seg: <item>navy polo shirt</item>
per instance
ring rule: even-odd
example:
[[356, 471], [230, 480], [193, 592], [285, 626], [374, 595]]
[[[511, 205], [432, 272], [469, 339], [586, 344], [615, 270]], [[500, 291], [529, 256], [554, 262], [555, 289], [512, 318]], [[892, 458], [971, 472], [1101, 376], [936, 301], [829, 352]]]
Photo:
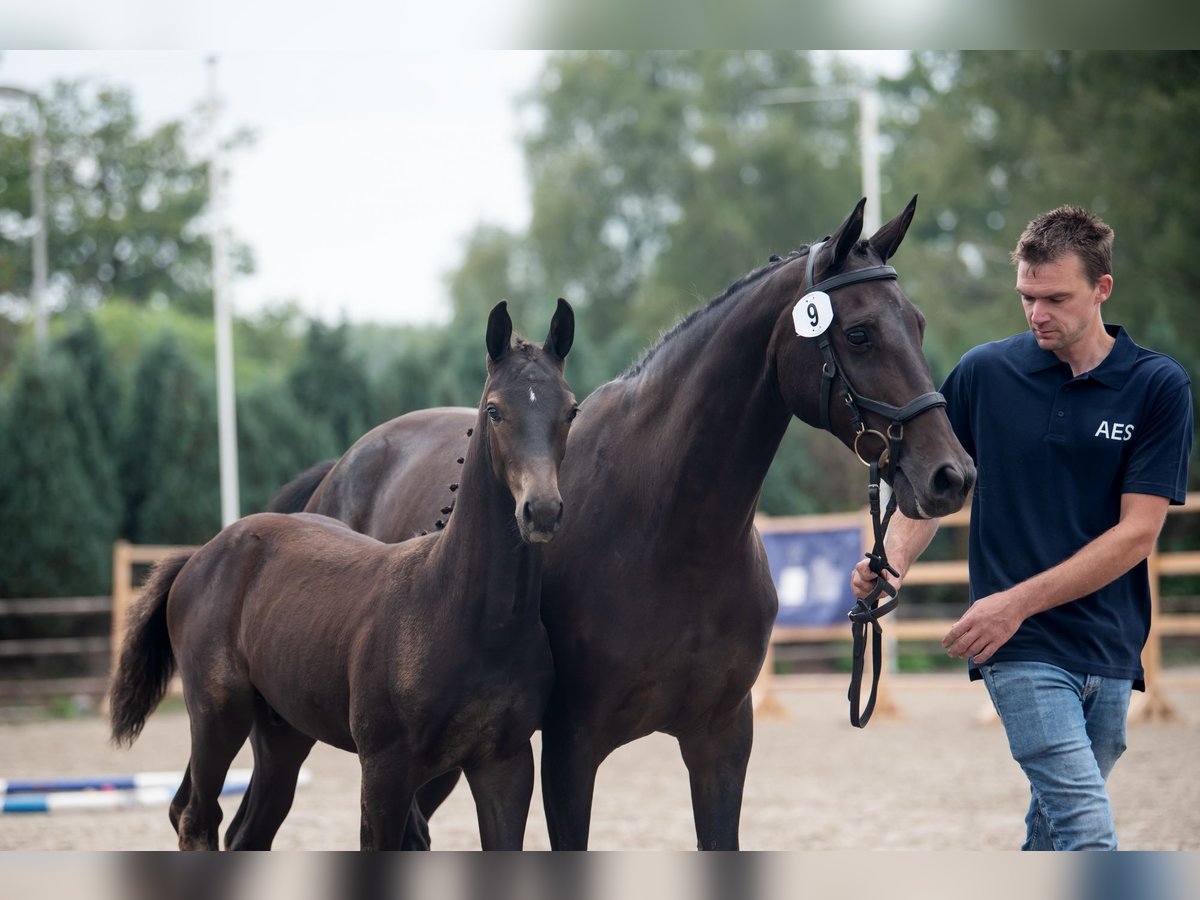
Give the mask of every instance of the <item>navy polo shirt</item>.
[[[969, 536], [970, 602], [1013, 586], [1059, 564], [1119, 521], [1121, 495], [1126, 492], [1165, 496], [1175, 505], [1184, 502], [1193, 428], [1190, 380], [1181, 366], [1169, 357], [1137, 346], [1120, 325], [1105, 328], [1117, 340], [1107, 357], [1093, 370], [1074, 378], [1069, 365], [1039, 347], [1030, 332], [976, 347], [963, 356], [942, 387], [951, 424], [977, 468]], [[1140, 655], [1150, 629], [1150, 600], [1146, 561], [1098, 591], [1029, 617], [992, 659], [1042, 661], [1071, 671], [1133, 680], [1137, 689], [1145, 689]], [[974, 681], [981, 675], [972, 661], [969, 674]]]

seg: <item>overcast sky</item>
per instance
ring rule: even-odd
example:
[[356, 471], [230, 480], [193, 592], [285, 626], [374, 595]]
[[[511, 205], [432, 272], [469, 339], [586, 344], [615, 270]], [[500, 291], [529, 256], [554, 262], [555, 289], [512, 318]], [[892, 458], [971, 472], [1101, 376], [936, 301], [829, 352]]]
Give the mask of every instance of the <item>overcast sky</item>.
[[[230, 176], [226, 219], [234, 234], [254, 249], [258, 272], [232, 284], [234, 311], [244, 315], [286, 299], [330, 321], [438, 322], [448, 314], [444, 276], [460, 259], [465, 236], [481, 221], [522, 229], [529, 217], [528, 188], [519, 146], [517, 97], [530, 88], [545, 59], [544, 52], [495, 50], [419, 52], [366, 50], [362, 51], [224, 51], [216, 66], [224, 134], [245, 126], [257, 132], [257, 142], [225, 157]], [[5, 51], [0, 60], [0, 83], [45, 92], [55, 79], [88, 77], [132, 88], [138, 112], [146, 125], [186, 116], [208, 97], [206, 54], [196, 51], [28, 51]], [[894, 68], [901, 52], [881, 57], [883, 68]], [[5, 115], [16, 107], [7, 99], [0, 110]]]
[[[529, 51], [478, 51], [473, 53], [293, 52], [222, 52], [217, 61], [218, 89], [223, 101], [222, 131], [248, 126], [259, 135], [254, 144], [225, 157], [230, 176], [226, 220], [234, 233], [254, 247], [258, 272], [233, 284], [234, 309], [243, 314], [281, 300], [295, 300], [307, 311], [329, 318], [399, 322], [437, 321], [446, 311], [443, 273], [459, 261], [463, 237], [480, 220], [521, 228], [528, 218], [528, 193], [517, 138], [516, 96], [530, 87], [545, 55]], [[0, 83], [43, 92], [57, 78], [93, 77], [132, 88], [138, 112], [147, 124], [186, 116], [208, 97], [207, 57], [200, 52], [8, 51], [0, 59]]]

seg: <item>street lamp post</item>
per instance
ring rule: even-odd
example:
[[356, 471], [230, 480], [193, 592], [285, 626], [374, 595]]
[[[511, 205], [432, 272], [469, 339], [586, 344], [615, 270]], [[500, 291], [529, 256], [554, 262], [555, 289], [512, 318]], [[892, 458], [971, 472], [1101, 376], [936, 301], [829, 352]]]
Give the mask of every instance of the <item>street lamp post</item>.
[[864, 232], [873, 235], [881, 225], [880, 202], [881, 185], [878, 118], [879, 112], [879, 95], [873, 86], [860, 87], [813, 87], [783, 88], [759, 92], [755, 98], [760, 105], [775, 105], [842, 100], [858, 101], [860, 116], [860, 161], [862, 177], [862, 194], [867, 200], [864, 212]]
[[211, 153], [209, 161], [209, 181], [213, 288], [217, 368], [219, 469], [222, 525], [227, 526], [239, 518], [239, 488], [231, 313], [228, 286], [228, 262], [224, 218], [224, 199], [221, 178], [218, 120], [217, 57], [208, 57], [211, 142]]
[[40, 351], [44, 352], [47, 340], [46, 309], [47, 262], [47, 229], [44, 174], [45, 158], [44, 138], [45, 122], [41, 103], [37, 95], [24, 89], [11, 86], [0, 86], [0, 94], [19, 97], [30, 102], [34, 108], [35, 116], [31, 155], [31, 188], [32, 212], [35, 228], [32, 242], [33, 264], [33, 277], [32, 296], [34, 315], [35, 340]]

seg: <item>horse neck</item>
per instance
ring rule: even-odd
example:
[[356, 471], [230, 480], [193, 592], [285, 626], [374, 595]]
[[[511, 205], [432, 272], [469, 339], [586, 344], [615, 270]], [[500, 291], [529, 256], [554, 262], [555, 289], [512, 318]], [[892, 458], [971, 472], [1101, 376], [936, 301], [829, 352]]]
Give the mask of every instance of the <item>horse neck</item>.
[[514, 518], [514, 501], [508, 488], [497, 479], [492, 469], [486, 441], [485, 413], [481, 409], [464, 457], [454, 506], [430, 563], [444, 568], [448, 576], [444, 583], [457, 585], [462, 615], [477, 619], [484, 628], [492, 629], [537, 618], [541, 579], [541, 556], [539, 548], [521, 540]]
[[712, 528], [714, 543], [727, 544], [731, 529], [739, 534], [750, 530], [761, 487], [792, 417], [781, 395], [770, 351], [775, 329], [794, 292], [785, 286], [795, 280], [777, 269], [710, 310], [685, 331], [670, 339], [640, 375], [637, 433], [647, 437], [645, 457], [653, 467], [654, 483], [671, 494], [661, 500], [667, 509], [688, 510], [689, 515], [670, 517], [689, 531], [689, 541], [697, 540], [696, 529]]

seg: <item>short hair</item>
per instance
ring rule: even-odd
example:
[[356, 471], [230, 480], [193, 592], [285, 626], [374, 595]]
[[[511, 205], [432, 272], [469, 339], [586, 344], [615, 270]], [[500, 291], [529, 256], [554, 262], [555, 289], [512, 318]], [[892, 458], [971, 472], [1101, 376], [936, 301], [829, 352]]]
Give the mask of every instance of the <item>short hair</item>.
[[1080, 207], [1065, 205], [1036, 217], [1027, 225], [1011, 255], [1014, 265], [1023, 262], [1032, 267], [1057, 261], [1070, 252], [1077, 254], [1082, 262], [1084, 273], [1093, 286], [1103, 275], [1111, 274], [1112, 247], [1114, 232], [1099, 216]]

